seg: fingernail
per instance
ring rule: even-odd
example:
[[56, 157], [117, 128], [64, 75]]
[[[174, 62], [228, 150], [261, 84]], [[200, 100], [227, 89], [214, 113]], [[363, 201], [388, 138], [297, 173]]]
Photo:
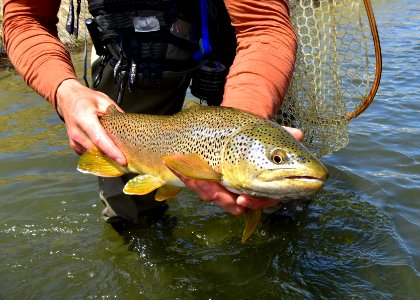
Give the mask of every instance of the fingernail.
[[119, 165], [124, 166], [125, 164], [124, 160], [120, 158], [117, 158], [116, 160]]
[[244, 205], [248, 204], [246, 198], [240, 195], [240, 197], [239, 195], [236, 201], [237, 205], [242, 206], [246, 206]]

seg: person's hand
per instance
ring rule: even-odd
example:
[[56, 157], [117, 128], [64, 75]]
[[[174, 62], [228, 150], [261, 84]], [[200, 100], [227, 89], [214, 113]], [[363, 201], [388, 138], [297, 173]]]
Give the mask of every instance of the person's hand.
[[[197, 180], [189, 179], [177, 173], [176, 174], [184, 183], [188, 187], [194, 190], [200, 197], [203, 201], [212, 201], [228, 212], [234, 215], [240, 215], [244, 214], [247, 208], [255, 210], [260, 209], [264, 209], [276, 206], [279, 202], [278, 200], [257, 198], [246, 195], [237, 195], [227, 190], [218, 183], [213, 181]], [[301, 130], [295, 128], [285, 127], [295, 138], [301, 141], [303, 138], [303, 134]]]
[[127, 165], [125, 157], [109, 137], [100, 123], [98, 117], [104, 114], [108, 106], [115, 105], [119, 111], [123, 111], [109, 97], [102, 93], [85, 87], [81, 83], [74, 79], [69, 79], [62, 82], [57, 91], [56, 97], [57, 101], [57, 111], [64, 119], [71, 147], [76, 153], [81, 154], [85, 151], [90, 149], [95, 145], [104, 153], [121, 165]]

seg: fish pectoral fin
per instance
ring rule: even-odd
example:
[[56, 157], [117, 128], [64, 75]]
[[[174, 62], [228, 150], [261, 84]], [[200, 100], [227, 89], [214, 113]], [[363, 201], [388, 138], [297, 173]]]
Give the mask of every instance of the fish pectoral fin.
[[200, 155], [193, 153], [187, 154], [179, 154], [162, 156], [165, 163], [171, 170], [184, 176], [190, 178], [194, 179], [211, 180], [215, 180], [217, 181], [221, 179], [221, 175], [215, 171], [213, 169]]
[[176, 196], [182, 189], [181, 187], [166, 185], [164, 185], [158, 189], [156, 194], [155, 195], [155, 200], [158, 201], [163, 201]]
[[254, 232], [260, 223], [262, 212], [261, 210], [254, 210], [248, 209], [246, 210], [245, 219], [245, 228], [242, 237], [241, 242], [244, 243]]
[[149, 193], [159, 188], [164, 185], [164, 182], [158, 177], [151, 175], [139, 175], [135, 177], [128, 181], [124, 187], [123, 191], [125, 194], [134, 195], [144, 195]]
[[97, 176], [108, 177], [117, 177], [122, 175], [128, 173], [128, 170], [124, 167], [120, 165], [109, 157], [100, 151], [98, 148], [95, 147], [83, 153], [79, 159], [77, 170], [83, 173], [89, 173]]

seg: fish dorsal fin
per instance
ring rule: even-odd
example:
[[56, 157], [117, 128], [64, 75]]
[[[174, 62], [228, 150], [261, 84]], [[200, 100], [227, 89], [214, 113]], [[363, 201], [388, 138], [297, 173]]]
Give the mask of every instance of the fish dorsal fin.
[[200, 106], [200, 104], [198, 100], [197, 99], [185, 98], [182, 110], [186, 110], [194, 107]]
[[105, 113], [106, 115], [110, 115], [118, 113], [121, 113], [117, 110], [116, 106], [111, 104], [111, 105], [108, 106]]
[[200, 155], [193, 153], [187, 154], [179, 154], [162, 156], [165, 163], [171, 170], [184, 176], [190, 178], [194, 179], [209, 180], [214, 180], [218, 181], [221, 179], [221, 175], [215, 171], [213, 169]]
[[163, 201], [176, 196], [182, 189], [181, 187], [166, 185], [164, 185], [158, 189], [156, 194], [155, 195], [155, 200], [158, 201]]
[[144, 195], [149, 193], [159, 188], [164, 185], [164, 182], [158, 177], [151, 175], [145, 174], [147, 175], [139, 175], [135, 177], [128, 181], [124, 187], [123, 191], [125, 194], [134, 195]]
[[261, 210], [254, 210], [248, 209], [246, 210], [245, 219], [245, 226], [241, 241], [243, 243], [252, 235], [260, 223], [262, 213]]
[[108, 177], [117, 177], [127, 173], [128, 172], [126, 168], [120, 165], [103, 153], [96, 147], [93, 148], [83, 153], [79, 159], [77, 170], [83, 173], [93, 174], [97, 176]]

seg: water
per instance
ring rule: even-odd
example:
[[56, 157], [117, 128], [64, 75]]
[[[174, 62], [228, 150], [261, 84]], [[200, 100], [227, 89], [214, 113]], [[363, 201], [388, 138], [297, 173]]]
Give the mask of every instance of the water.
[[384, 63], [383, 79], [377, 97], [369, 109], [351, 124], [349, 146], [324, 159], [332, 175], [325, 189], [299, 211], [274, 219], [267, 220], [259, 231], [244, 245], [239, 243], [244, 220], [226, 215], [218, 207], [202, 203], [188, 190], [171, 203], [165, 219], [129, 231], [122, 236], [99, 218], [102, 207], [97, 198], [96, 178], [76, 172], [77, 157], [69, 150], [64, 128], [48, 104], [26, 87], [15, 73], [2, 73], [0, 79], [0, 185], [1, 189], [0, 204], [0, 299], [54, 298], [201, 299], [272, 299], [325, 298], [418, 299], [420, 295], [420, 128], [419, 123], [420, 63], [418, 57], [420, 49], [420, 4], [415, 0], [376, 1], [374, 6], [382, 40]]

